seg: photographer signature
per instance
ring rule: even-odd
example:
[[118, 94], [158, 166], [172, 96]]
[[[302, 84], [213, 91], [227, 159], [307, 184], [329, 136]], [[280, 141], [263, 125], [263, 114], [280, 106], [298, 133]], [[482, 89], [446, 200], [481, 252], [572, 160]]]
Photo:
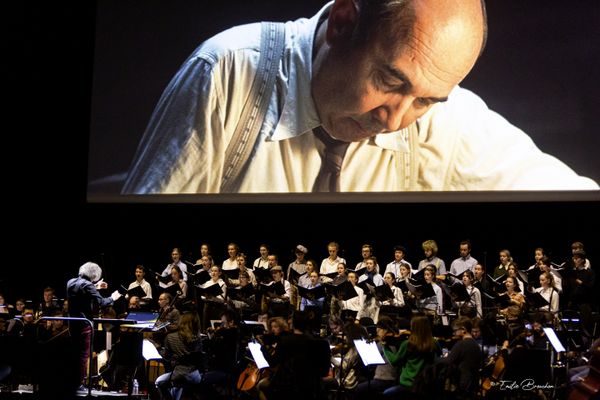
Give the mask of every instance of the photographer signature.
[[523, 390], [527, 391], [536, 390], [542, 390], [553, 389], [554, 385], [547, 383], [541, 384], [537, 384], [532, 378], [528, 378], [518, 382], [519, 381], [502, 380], [494, 385], [499, 387], [500, 390]]

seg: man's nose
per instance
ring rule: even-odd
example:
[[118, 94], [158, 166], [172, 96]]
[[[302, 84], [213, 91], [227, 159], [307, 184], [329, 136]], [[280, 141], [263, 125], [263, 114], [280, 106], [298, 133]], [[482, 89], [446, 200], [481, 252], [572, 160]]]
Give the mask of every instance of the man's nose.
[[413, 121], [409, 121], [412, 104], [414, 100], [414, 97], [407, 95], [396, 95], [378, 108], [378, 111], [376, 117], [382, 125], [385, 130], [391, 132], [399, 130], [409, 125]]

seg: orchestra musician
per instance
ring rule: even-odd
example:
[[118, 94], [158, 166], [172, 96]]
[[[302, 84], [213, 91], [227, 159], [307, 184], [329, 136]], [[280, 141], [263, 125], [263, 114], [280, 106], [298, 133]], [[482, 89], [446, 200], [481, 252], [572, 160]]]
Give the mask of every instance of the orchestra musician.
[[302, 311], [294, 311], [292, 318], [292, 333], [282, 337], [273, 354], [266, 356], [272, 370], [276, 371], [269, 380], [259, 385], [261, 399], [278, 399], [295, 400], [316, 399], [321, 398], [321, 379], [329, 373], [330, 367], [330, 351], [327, 341], [315, 338], [306, 331], [309, 327], [306, 313]]
[[448, 356], [437, 360], [436, 364], [448, 368], [454, 368], [458, 375], [452, 383], [456, 386], [456, 392], [457, 398], [468, 398], [473, 396], [479, 384], [479, 369], [481, 365], [482, 358], [481, 349], [471, 335], [472, 325], [471, 319], [467, 317], [459, 317], [452, 323], [453, 335], [459, 339], [449, 351]]
[[155, 325], [166, 325], [165, 328], [151, 333], [151, 340], [155, 346], [160, 349], [161, 348], [168, 333], [177, 331], [181, 315], [178, 309], [174, 307], [174, 297], [169, 293], [164, 292], [159, 295], [158, 302], [160, 313]]
[[394, 386], [387, 388], [383, 393], [385, 397], [398, 398], [404, 393], [411, 391], [417, 377], [427, 365], [433, 364], [435, 357], [440, 356], [442, 352], [439, 344], [433, 336], [431, 323], [428, 317], [423, 315], [417, 315], [412, 318], [410, 328], [410, 335], [407, 340], [403, 341], [396, 352], [384, 346], [384, 353], [390, 363], [400, 369], [399, 381], [396, 381]]
[[161, 351], [162, 358], [169, 364], [169, 371], [159, 376], [155, 381], [155, 385], [160, 395], [161, 399], [174, 399], [178, 400], [182, 394], [182, 384], [200, 384], [202, 377], [199, 368], [201, 366], [202, 346], [199, 333], [199, 318], [197, 312], [186, 312], [181, 317], [177, 331], [168, 334], [165, 340], [165, 344]]
[[399, 332], [392, 318], [382, 315], [379, 318], [376, 324], [376, 336], [375, 340], [379, 351], [385, 363], [375, 367], [374, 375], [371, 380], [359, 383], [355, 391], [355, 397], [357, 400], [364, 399], [369, 399], [374, 393], [378, 398], [383, 394], [384, 390], [393, 386], [398, 382], [399, 376], [399, 370], [396, 366], [392, 365], [385, 355], [384, 351], [384, 347], [393, 352], [397, 351], [401, 342], [408, 337], [400, 337]]

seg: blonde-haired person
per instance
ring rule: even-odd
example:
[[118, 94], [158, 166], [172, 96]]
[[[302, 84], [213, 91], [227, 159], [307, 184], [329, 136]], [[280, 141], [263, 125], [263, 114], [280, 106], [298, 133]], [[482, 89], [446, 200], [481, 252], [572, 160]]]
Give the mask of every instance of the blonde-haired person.
[[437, 256], [438, 252], [438, 246], [435, 240], [427, 240], [422, 243], [422, 248], [426, 259], [421, 260], [418, 265], [418, 271], [424, 268], [428, 265], [432, 264], [436, 267], [438, 275], [443, 275], [447, 273], [445, 263], [442, 259]]

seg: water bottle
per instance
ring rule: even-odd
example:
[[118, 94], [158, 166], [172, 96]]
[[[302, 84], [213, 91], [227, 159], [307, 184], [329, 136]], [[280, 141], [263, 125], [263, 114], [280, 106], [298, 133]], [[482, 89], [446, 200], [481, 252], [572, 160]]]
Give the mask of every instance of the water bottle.
[[139, 393], [139, 384], [137, 379], [135, 379], [133, 380], [132, 395], [138, 395]]

